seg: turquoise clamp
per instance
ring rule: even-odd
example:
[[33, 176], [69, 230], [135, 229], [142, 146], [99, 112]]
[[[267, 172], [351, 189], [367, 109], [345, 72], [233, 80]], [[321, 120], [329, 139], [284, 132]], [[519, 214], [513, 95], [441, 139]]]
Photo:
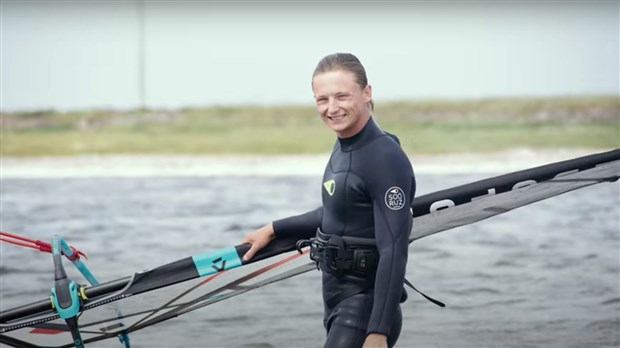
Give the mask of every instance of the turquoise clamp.
[[51, 288], [51, 299], [55, 310], [62, 319], [72, 318], [78, 315], [80, 311], [80, 301], [78, 285], [73, 281], [68, 282], [64, 279], [56, 282], [55, 287]]

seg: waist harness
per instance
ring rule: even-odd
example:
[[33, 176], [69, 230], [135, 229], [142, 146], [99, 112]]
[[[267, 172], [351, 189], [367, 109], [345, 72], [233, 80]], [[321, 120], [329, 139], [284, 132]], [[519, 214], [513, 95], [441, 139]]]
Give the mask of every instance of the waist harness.
[[340, 277], [345, 275], [363, 278], [367, 278], [373, 276], [377, 268], [378, 262], [378, 253], [374, 239], [365, 238], [330, 235], [325, 234], [318, 230], [315, 238], [299, 241], [297, 245], [298, 250], [308, 245], [310, 246], [310, 258], [316, 262], [317, 268]]
[[[310, 258], [316, 262], [317, 269], [336, 275], [338, 277], [346, 277], [355, 280], [360, 280], [365, 281], [369, 287], [374, 280], [374, 276], [379, 262], [379, 255], [376, 245], [375, 239], [369, 238], [329, 235], [324, 233], [319, 228], [314, 238], [303, 240], [299, 240], [296, 245], [298, 252], [302, 253], [301, 249], [310, 245]], [[441, 307], [445, 307], [445, 304], [430, 297], [418, 290], [405, 278], [404, 283], [418, 293], [431, 302]], [[336, 303], [345, 298], [354, 294], [342, 294], [336, 299], [329, 301]], [[405, 301], [407, 297], [406, 293], [403, 288], [403, 295], [401, 298], [401, 303]]]

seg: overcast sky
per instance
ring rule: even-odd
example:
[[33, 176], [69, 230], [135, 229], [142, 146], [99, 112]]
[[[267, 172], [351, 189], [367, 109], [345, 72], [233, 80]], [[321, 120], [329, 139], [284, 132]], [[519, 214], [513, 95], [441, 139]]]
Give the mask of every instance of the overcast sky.
[[[618, 1], [580, 2], [563, 1], [465, 2], [383, 2], [273, 1], [269, 2], [147, 1], [141, 5], [136, 1], [1, 1], [1, 108], [5, 111], [42, 109], [131, 108], [140, 106], [140, 64], [144, 67], [144, 101], [148, 107], [172, 107], [248, 104], [312, 104], [310, 77], [319, 59], [332, 52], [351, 52], [358, 56], [366, 68], [376, 102], [401, 99], [473, 98], [570, 95], [619, 93], [620, 6]], [[144, 60], [140, 59], [140, 17], [143, 21]]]

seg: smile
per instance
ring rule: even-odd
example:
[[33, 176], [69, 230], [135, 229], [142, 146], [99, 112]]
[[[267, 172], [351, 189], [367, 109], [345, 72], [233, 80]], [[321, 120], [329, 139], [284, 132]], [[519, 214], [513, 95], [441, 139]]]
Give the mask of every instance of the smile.
[[328, 116], [326, 117], [330, 119], [331, 120], [339, 120], [344, 118], [346, 116], [344, 115], [337, 115], [335, 116]]

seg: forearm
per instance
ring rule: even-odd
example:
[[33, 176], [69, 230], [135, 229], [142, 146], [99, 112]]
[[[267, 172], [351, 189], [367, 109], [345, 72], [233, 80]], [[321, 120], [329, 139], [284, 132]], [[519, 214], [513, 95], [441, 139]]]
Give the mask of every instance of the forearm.
[[399, 240], [394, 242], [393, 246], [380, 249], [380, 259], [377, 270], [374, 291], [374, 296], [375, 300], [367, 329], [367, 333], [378, 333], [388, 335], [394, 317], [399, 305], [402, 294], [407, 261], [407, 243], [405, 242], [403, 248], [403, 241]]
[[321, 227], [322, 215], [322, 206], [316, 209], [303, 214], [273, 221], [273, 227], [276, 237], [281, 238], [290, 238], [307, 239], [315, 236], [317, 228]]

